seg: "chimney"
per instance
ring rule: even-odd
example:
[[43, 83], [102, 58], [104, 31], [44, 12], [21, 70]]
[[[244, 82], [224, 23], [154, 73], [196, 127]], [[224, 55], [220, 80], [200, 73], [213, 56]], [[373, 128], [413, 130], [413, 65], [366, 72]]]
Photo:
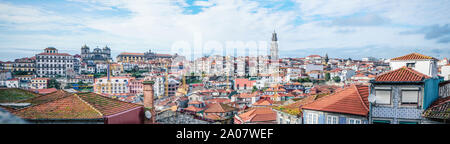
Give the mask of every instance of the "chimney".
[[153, 88], [154, 82], [152, 81], [145, 81], [143, 82], [144, 88], [143, 86], [144, 98], [143, 102], [144, 104], [144, 108], [147, 110], [145, 111], [149, 110], [151, 114], [151, 118], [149, 120], [147, 116], [147, 119], [144, 120], [144, 124], [154, 124], [156, 121], [155, 115], [156, 117], [154, 106], [153, 99], [154, 101], [154, 93]]
[[144, 88], [143, 86], [144, 96], [144, 107], [147, 108], [154, 108], [153, 102], [154, 98], [154, 93], [153, 88], [154, 82], [152, 81], [145, 81], [143, 82]]

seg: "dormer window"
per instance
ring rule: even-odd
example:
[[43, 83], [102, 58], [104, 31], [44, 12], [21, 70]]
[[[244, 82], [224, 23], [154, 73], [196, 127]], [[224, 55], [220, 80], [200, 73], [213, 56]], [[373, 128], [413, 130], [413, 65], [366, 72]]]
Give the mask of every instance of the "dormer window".
[[408, 63], [405, 65], [409, 68], [415, 68], [415, 63]]

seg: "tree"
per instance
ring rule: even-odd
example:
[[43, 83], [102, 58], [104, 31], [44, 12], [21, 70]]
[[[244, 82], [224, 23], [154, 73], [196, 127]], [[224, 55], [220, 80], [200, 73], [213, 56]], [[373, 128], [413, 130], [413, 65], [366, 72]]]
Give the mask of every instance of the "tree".
[[310, 81], [309, 77], [305, 78], [299, 78], [297, 81], [301, 83], [306, 82], [311, 82], [311, 79]]
[[60, 89], [60, 85], [61, 85], [59, 82], [54, 79], [50, 79], [49, 81], [48, 88], [53, 88]]
[[334, 82], [339, 83], [341, 80], [339, 76], [335, 76], [333, 79]]
[[330, 74], [331, 73], [325, 73], [325, 81], [330, 81], [331, 78], [329, 77], [331, 77]]
[[207, 76], [206, 75], [206, 74], [203, 70], [202, 72], [202, 78]]
[[259, 89], [255, 86], [253, 86], [252, 93], [258, 90]]
[[132, 70], [133, 73], [138, 72], [139, 72], [139, 67], [138, 66], [134, 66]]
[[132, 77], [139, 78], [144, 77], [139, 73], [134, 73], [133, 72]]
[[308, 82], [312, 82], [310, 78], [308, 77], [307, 77], [303, 79], [305, 80], [303, 81]]

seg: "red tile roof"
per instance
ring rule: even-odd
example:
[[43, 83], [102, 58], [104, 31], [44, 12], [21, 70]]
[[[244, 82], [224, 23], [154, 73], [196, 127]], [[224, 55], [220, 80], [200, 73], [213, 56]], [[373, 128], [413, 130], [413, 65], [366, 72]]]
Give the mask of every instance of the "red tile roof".
[[212, 114], [214, 113], [210, 114], [207, 114], [203, 117], [205, 118], [213, 120], [220, 120], [224, 119], [220, 116], [216, 114]]
[[140, 56], [144, 56], [144, 53], [130, 53], [124, 52], [119, 55], [133, 55]]
[[440, 98], [435, 101], [428, 109], [424, 111], [422, 115], [427, 118], [439, 119], [448, 120], [450, 119], [450, 97], [445, 97], [447, 98]]
[[269, 106], [273, 104], [273, 101], [268, 99], [261, 99], [259, 100], [252, 105], [254, 106]]
[[142, 107], [142, 105], [135, 104], [114, 99], [103, 96], [98, 94], [92, 93], [82, 93], [78, 95], [78, 96], [85, 101], [91, 105], [96, 109], [106, 116], [111, 115], [129, 110], [138, 107]]
[[430, 78], [430, 77], [426, 75], [416, 71], [410, 68], [404, 67], [388, 72], [378, 75], [375, 79], [375, 81], [398, 81], [396, 82], [403, 81], [422, 81], [425, 79]]
[[65, 92], [61, 90], [57, 91], [55, 91], [55, 92], [44, 95], [40, 95], [31, 99], [21, 100], [23, 101], [17, 101], [20, 103], [31, 103], [31, 105], [37, 105], [48, 102], [52, 101], [66, 97], [70, 96], [70, 93]]
[[250, 98], [258, 96], [259, 93], [258, 92], [254, 92], [250, 94], [248, 93], [241, 93], [237, 95], [233, 95], [234, 97], [245, 98]]
[[246, 85], [248, 89], [251, 89], [256, 82], [257, 81], [251, 81], [247, 79], [235, 79], [235, 86], [237, 87], [238, 84], [240, 88], [241, 87], [244, 87], [244, 83]]
[[262, 107], [264, 108], [252, 108], [248, 111], [237, 116], [240, 118], [245, 122], [253, 122], [251, 123], [259, 122], [276, 121], [276, 112], [271, 109], [272, 108], [268, 108]]
[[91, 93], [82, 93], [78, 95], [71, 94], [60, 90], [54, 93], [37, 97], [32, 99], [21, 101], [19, 102], [27, 102], [33, 104], [30, 106], [16, 111], [15, 114], [23, 118], [28, 119], [96, 119], [115, 114], [123, 112], [138, 107], [142, 107], [142, 105], [139, 105], [109, 98], [97, 94]]
[[403, 56], [390, 59], [392, 60], [437, 60], [437, 59], [432, 57], [423, 55], [418, 53], [413, 53]]
[[36, 91], [40, 94], [49, 94], [57, 91], [57, 89], [55, 88], [51, 88], [47, 89], [39, 89]]
[[303, 106], [303, 109], [306, 109], [322, 111], [342, 113], [358, 115], [367, 116], [369, 111], [368, 107], [369, 103], [368, 102], [369, 90], [368, 86], [358, 85], [352, 85], [342, 90], [337, 92], [321, 98], [309, 104]]
[[224, 103], [224, 104], [232, 102], [230, 101], [232, 100], [225, 98], [216, 98], [212, 99], [206, 100], [206, 102], [211, 103]]
[[197, 112], [204, 110], [203, 108], [199, 108], [194, 106], [190, 106], [184, 109], [184, 110], [188, 111]]
[[188, 102], [188, 104], [202, 104], [204, 102], [198, 101], [192, 101]]
[[322, 57], [319, 55], [308, 55], [310, 56], [306, 56], [309, 57]]
[[13, 114], [22, 118], [27, 119], [98, 119], [102, 118], [102, 115], [93, 109], [78, 97], [74, 96], [70, 96], [43, 104], [29, 107], [13, 112]]
[[308, 96], [295, 102], [294, 103], [283, 106], [281, 106], [279, 110], [286, 112], [290, 114], [296, 115], [300, 115], [301, 117], [302, 113], [301, 108], [305, 105], [311, 103], [315, 101], [318, 97], [317, 95], [310, 95], [312, 96]]
[[37, 55], [50, 55], [63, 56], [72, 56], [70, 54], [64, 53], [41, 53]]
[[206, 106], [208, 107], [205, 111], [205, 113], [222, 113], [234, 111], [237, 111], [237, 108], [233, 107], [230, 106], [226, 104], [217, 103], [213, 103]]

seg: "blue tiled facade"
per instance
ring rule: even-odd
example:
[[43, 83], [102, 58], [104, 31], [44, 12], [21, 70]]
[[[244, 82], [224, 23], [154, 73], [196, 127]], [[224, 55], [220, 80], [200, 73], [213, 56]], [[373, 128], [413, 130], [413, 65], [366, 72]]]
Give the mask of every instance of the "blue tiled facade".
[[[313, 110], [303, 109], [303, 123], [306, 124], [328, 124], [327, 121], [327, 117], [329, 116], [333, 116], [337, 117], [337, 124], [350, 124], [350, 119], [359, 120], [361, 121], [361, 124], [368, 124], [368, 118], [363, 116], [347, 114], [330, 112], [323, 111], [319, 111]], [[308, 123], [308, 120], [309, 116], [308, 116], [310, 113], [318, 115], [317, 116], [317, 123]]]
[[[392, 124], [398, 124], [402, 122], [411, 122], [424, 123], [425, 119], [422, 116], [423, 111], [427, 109], [430, 104], [438, 98], [438, 85], [441, 80], [437, 78], [435, 79], [431, 78], [433, 79], [428, 79], [423, 82], [425, 83], [411, 84], [392, 84], [388, 85], [386, 84], [373, 84], [371, 89], [375, 89], [381, 87], [385, 87], [383, 88], [389, 87], [393, 90], [391, 95], [392, 97], [391, 105], [377, 105], [375, 101], [375, 103], [371, 103], [370, 108], [370, 120], [372, 124], [375, 119], [375, 121], [379, 120], [388, 121]], [[417, 106], [407, 106], [401, 105], [400, 99], [402, 90], [401, 89], [407, 87], [419, 87], [419, 98]], [[371, 94], [375, 96], [375, 90], [371, 90]]]

